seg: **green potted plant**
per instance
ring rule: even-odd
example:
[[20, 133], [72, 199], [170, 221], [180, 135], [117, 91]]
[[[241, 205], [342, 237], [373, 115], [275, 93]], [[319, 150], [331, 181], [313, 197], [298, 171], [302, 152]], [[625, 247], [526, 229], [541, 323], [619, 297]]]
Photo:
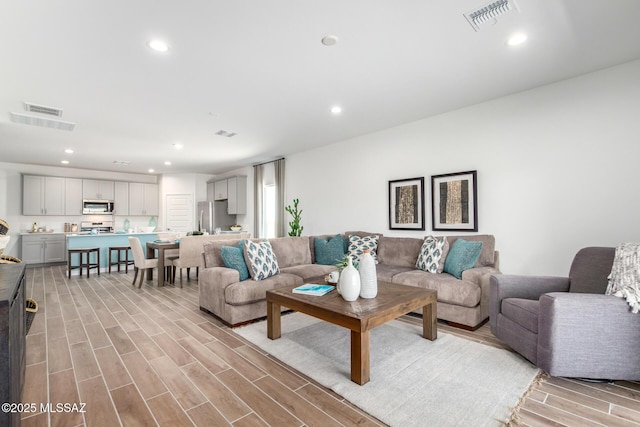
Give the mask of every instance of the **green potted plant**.
[[288, 234], [290, 236], [301, 236], [304, 227], [300, 225], [301, 217], [302, 210], [298, 210], [299, 199], [295, 198], [297, 199], [293, 199], [293, 207], [290, 205], [286, 206], [285, 209], [293, 218], [293, 220], [289, 222], [290, 230]]

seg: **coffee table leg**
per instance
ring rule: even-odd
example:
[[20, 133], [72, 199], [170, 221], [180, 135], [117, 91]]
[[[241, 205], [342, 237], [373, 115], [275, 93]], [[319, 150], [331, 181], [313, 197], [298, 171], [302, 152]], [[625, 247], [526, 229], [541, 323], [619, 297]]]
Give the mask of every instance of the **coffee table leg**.
[[281, 308], [279, 304], [274, 303], [270, 301], [267, 301], [267, 337], [273, 340], [277, 339], [281, 337]]
[[431, 303], [423, 306], [423, 337], [432, 341], [437, 339], [437, 311], [435, 303]]
[[370, 377], [370, 332], [366, 331], [361, 333], [355, 331], [351, 331], [351, 380], [359, 385], [363, 385], [369, 381]]

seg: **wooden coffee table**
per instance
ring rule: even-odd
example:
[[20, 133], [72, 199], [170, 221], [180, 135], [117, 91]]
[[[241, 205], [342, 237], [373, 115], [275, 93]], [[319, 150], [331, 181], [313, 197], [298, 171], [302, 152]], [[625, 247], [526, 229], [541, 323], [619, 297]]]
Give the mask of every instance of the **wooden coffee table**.
[[[266, 292], [267, 308], [267, 334], [269, 339], [278, 339], [281, 335], [281, 306], [310, 315], [333, 324], [347, 328], [351, 331], [351, 380], [360, 385], [367, 383], [370, 378], [370, 330], [376, 327], [422, 307], [423, 311], [423, 337], [432, 341], [437, 338], [437, 292], [421, 288], [378, 281], [378, 295], [372, 299], [360, 298], [353, 302], [346, 302], [335, 290], [323, 296], [312, 296], [293, 293], [292, 289], [297, 286], [289, 286]], [[317, 280], [310, 283], [324, 283]]]

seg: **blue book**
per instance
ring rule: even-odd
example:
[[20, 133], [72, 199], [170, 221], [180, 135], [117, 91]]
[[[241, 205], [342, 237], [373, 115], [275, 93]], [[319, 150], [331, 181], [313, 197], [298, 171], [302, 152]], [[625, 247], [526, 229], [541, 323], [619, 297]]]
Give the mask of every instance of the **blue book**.
[[292, 292], [295, 293], [310, 295], [319, 296], [324, 295], [330, 292], [336, 288], [330, 285], [314, 284], [305, 284], [294, 288]]

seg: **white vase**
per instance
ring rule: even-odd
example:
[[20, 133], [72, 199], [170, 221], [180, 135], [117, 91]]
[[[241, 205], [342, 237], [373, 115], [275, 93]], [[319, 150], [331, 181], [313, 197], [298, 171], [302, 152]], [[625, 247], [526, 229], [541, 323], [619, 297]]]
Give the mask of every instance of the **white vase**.
[[345, 267], [340, 275], [339, 282], [339, 292], [345, 301], [355, 301], [358, 297], [360, 293], [360, 275], [353, 265], [351, 257], [349, 257], [347, 267]]
[[361, 286], [360, 291], [360, 297], [365, 298], [375, 298], [377, 294], [377, 278], [375, 262], [369, 250], [365, 250], [359, 262], [359, 269]]

